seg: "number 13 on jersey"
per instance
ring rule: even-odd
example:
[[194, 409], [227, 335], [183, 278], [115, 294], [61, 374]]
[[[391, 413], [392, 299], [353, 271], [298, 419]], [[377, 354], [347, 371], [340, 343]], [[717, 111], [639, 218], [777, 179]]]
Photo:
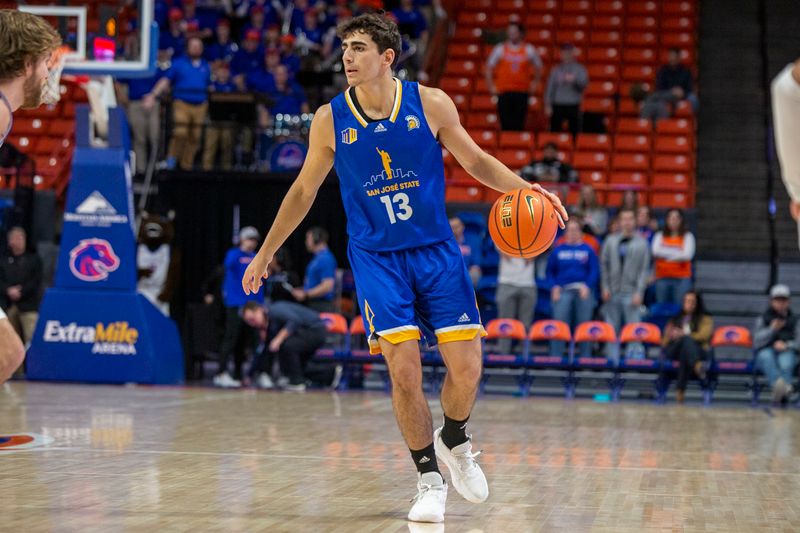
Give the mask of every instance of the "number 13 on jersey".
[[407, 194], [403, 193], [398, 193], [390, 198], [389, 195], [381, 196], [380, 199], [385, 206], [391, 224], [395, 224], [398, 220], [405, 221], [411, 218], [413, 214], [413, 210], [409, 204], [409, 198]]

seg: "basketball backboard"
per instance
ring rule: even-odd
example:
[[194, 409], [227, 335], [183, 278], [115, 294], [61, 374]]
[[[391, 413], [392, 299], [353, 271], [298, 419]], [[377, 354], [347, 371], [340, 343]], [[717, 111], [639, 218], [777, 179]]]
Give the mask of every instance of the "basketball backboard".
[[132, 78], [149, 76], [154, 72], [158, 43], [158, 29], [154, 21], [153, 0], [119, 0], [115, 3], [79, 2], [72, 0], [65, 5], [19, 5], [18, 10], [38, 15], [49, 21], [61, 35], [65, 45], [70, 48], [63, 73], [97, 76], [110, 75], [116, 78]]

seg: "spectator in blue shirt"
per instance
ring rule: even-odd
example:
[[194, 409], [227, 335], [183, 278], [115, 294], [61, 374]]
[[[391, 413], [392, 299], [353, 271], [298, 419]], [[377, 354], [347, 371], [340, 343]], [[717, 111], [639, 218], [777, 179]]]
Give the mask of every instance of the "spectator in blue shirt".
[[282, 62], [289, 69], [290, 75], [293, 79], [301, 67], [301, 62], [300, 57], [296, 55], [294, 48], [296, 38], [292, 35], [285, 35], [280, 38]]
[[245, 39], [242, 43], [242, 47], [236, 52], [231, 63], [232, 76], [240, 76], [244, 77], [248, 72], [252, 72], [258, 70], [262, 64], [263, 54], [259, 47], [260, 36], [258, 32], [254, 30], [250, 30], [245, 35]]
[[334, 312], [335, 280], [337, 264], [334, 256], [328, 247], [329, 234], [325, 229], [318, 227], [313, 227], [306, 232], [306, 249], [315, 256], [306, 268], [304, 284], [303, 288], [294, 290], [293, 295], [297, 301], [319, 312]]
[[[203, 170], [209, 171], [214, 168], [214, 163], [218, 150], [220, 154], [220, 167], [223, 171], [232, 169], [234, 128], [235, 124], [229, 121], [212, 121], [206, 129], [205, 140], [205, 145], [202, 156], [203, 164]], [[227, 64], [221, 63], [214, 71], [214, 80], [210, 88], [211, 92], [222, 93], [236, 92], [237, 88], [231, 79], [230, 70]]]
[[274, 76], [274, 90], [267, 95], [271, 100], [270, 111], [273, 116], [281, 113], [294, 115], [304, 113], [310, 113], [310, 108], [304, 90], [299, 84], [290, 80], [290, 76], [288, 68], [284, 65], [280, 65], [275, 69]]
[[244, 76], [244, 88], [248, 91], [259, 93], [266, 95], [276, 91], [275, 79], [274, 75], [277, 68], [281, 65], [280, 60], [280, 50], [273, 48], [266, 50], [264, 56], [264, 63], [263, 67], [255, 71], [249, 72]]
[[212, 63], [224, 62], [229, 64], [232, 60], [239, 48], [237, 43], [233, 42], [230, 35], [230, 22], [226, 19], [220, 19], [216, 28], [216, 40], [206, 49], [205, 58]]
[[180, 57], [184, 54], [186, 42], [185, 44], [184, 28], [185, 24], [182, 11], [178, 8], [171, 8], [168, 13], [168, 26], [167, 31], [159, 32], [159, 51], [163, 52], [167, 57], [167, 59]]
[[290, 23], [290, 32], [294, 32], [303, 28], [305, 20], [305, 13], [311, 9], [309, 0], [295, 0], [288, 16]]
[[295, 45], [302, 55], [314, 54], [318, 59], [321, 52], [324, 33], [320, 26], [318, 16], [314, 10], [310, 10], [305, 13], [303, 27], [296, 30], [295, 33], [297, 40]]
[[241, 387], [241, 357], [237, 358], [237, 362], [234, 377], [230, 375], [228, 367], [233, 353], [237, 347], [243, 345], [242, 336], [248, 333], [242, 329], [241, 309], [248, 301], [263, 303], [263, 287], [257, 292], [246, 296], [241, 284], [241, 280], [247, 267], [255, 256], [255, 252], [260, 236], [256, 228], [247, 225], [239, 233], [239, 246], [231, 249], [227, 252], [224, 262], [223, 301], [225, 309], [225, 328], [220, 350], [220, 360], [218, 373], [213, 380], [214, 386], [225, 387]]
[[427, 22], [421, 11], [414, 5], [414, 0], [402, 0], [400, 7], [392, 11], [392, 13], [396, 19], [398, 26], [402, 27], [401, 31], [409, 36], [412, 40], [427, 39]]
[[167, 73], [143, 99], [145, 108], [152, 108], [157, 98], [171, 86], [173, 101], [172, 106], [174, 127], [169, 146], [167, 159], [169, 167], [174, 167], [176, 162], [185, 170], [192, 169], [195, 157], [200, 145], [202, 128], [206, 118], [208, 106], [207, 93], [211, 80], [211, 70], [209, 65], [203, 58], [203, 42], [198, 38], [191, 38], [187, 45], [187, 56], [176, 59]]
[[[584, 243], [581, 222], [576, 218], [571, 218], [567, 224], [565, 234], [566, 242], [554, 248], [549, 256], [547, 266], [547, 277], [552, 285], [551, 300], [554, 319], [567, 323], [574, 329], [578, 325], [592, 319], [595, 303], [594, 292], [599, 280], [599, 264], [598, 257], [590, 246]], [[554, 340], [551, 344], [551, 354], [560, 355], [564, 354], [565, 342]], [[580, 343], [581, 357], [591, 356], [591, 343]]]
[[249, 22], [244, 26], [242, 34], [245, 35], [251, 30], [257, 32], [260, 38], [268, 26], [277, 22], [277, 18], [274, 9], [267, 4], [263, 5], [256, 5], [251, 8]]

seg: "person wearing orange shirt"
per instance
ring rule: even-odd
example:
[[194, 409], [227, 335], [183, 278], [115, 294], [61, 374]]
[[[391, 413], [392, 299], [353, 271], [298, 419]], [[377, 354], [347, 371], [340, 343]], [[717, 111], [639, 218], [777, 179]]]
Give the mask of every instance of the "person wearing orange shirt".
[[652, 253], [655, 263], [655, 297], [657, 303], [671, 303], [680, 305], [684, 295], [692, 288], [692, 262], [695, 252], [695, 239], [692, 233], [686, 229], [683, 214], [679, 209], [671, 209], [666, 213], [665, 228], [654, 236], [652, 243]]
[[513, 22], [508, 25], [506, 41], [495, 46], [487, 61], [486, 82], [492, 95], [497, 97], [498, 113], [502, 130], [524, 131], [527, 114], [529, 94], [533, 94], [539, 86], [542, 68], [542, 61], [531, 44], [523, 42], [524, 28], [521, 24]]

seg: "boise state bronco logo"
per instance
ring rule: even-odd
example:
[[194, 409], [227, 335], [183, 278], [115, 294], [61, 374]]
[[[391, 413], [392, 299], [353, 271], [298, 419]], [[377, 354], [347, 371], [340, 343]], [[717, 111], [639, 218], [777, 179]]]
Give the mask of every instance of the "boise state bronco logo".
[[18, 434], [0, 435], [0, 456], [4, 452], [18, 451], [48, 445], [54, 442], [53, 438], [49, 436], [32, 433], [22, 433]]
[[75, 277], [83, 281], [92, 282], [102, 281], [108, 278], [109, 273], [114, 271], [120, 266], [120, 259], [115, 253], [110, 243], [102, 239], [93, 238], [81, 240], [77, 246], [70, 251], [70, 268]]
[[408, 115], [404, 117], [407, 123], [408, 131], [415, 130], [413, 129], [418, 129], [420, 126], [420, 122], [419, 118], [414, 115]]

